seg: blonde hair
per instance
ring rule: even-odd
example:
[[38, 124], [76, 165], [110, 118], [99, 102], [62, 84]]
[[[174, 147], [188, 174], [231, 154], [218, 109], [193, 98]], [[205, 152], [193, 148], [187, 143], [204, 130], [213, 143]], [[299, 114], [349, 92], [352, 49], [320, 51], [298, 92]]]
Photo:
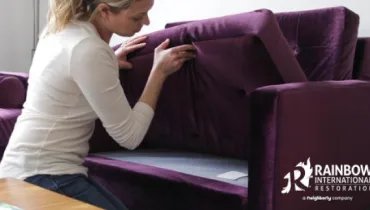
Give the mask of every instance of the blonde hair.
[[50, 0], [50, 7], [47, 18], [48, 22], [47, 27], [47, 33], [55, 33], [64, 29], [67, 24], [74, 20], [87, 21], [91, 21], [95, 17], [96, 13], [96, 9], [98, 5], [103, 3], [109, 5], [111, 12], [119, 12], [120, 10], [129, 8], [133, 4], [135, 0]]

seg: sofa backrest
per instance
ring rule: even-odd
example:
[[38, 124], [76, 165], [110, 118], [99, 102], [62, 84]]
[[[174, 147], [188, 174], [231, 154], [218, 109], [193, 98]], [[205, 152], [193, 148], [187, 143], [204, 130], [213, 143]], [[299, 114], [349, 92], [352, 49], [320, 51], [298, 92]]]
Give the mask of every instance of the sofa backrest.
[[[306, 75], [309, 81], [339, 80], [352, 79], [353, 63], [355, 52], [359, 23], [359, 16], [355, 13], [345, 7], [331, 7], [326, 8], [293, 12], [284, 12], [275, 14], [280, 27], [290, 46], [293, 51], [295, 56]], [[166, 24], [165, 28], [168, 28], [187, 23], [192, 21], [184, 21], [182, 22], [175, 22]]]
[[275, 13], [276, 17], [282, 31], [307, 77], [311, 81], [336, 80], [352, 79], [353, 65], [359, 25], [359, 16], [352, 11], [344, 7], [333, 7], [328, 8], [312, 10], [293, 12]]
[[[132, 106], [137, 102], [144, 88], [152, 66], [154, 49], [168, 37], [172, 46], [192, 43], [197, 49], [197, 58], [186, 63], [180, 71], [172, 75], [166, 80], [160, 96], [153, 121], [141, 147], [163, 148], [207, 153], [239, 158], [246, 158], [248, 154], [248, 144], [250, 137], [249, 114], [249, 93], [259, 87], [287, 82], [302, 82], [307, 80], [280, 30], [275, 17], [271, 11], [264, 10], [198, 21], [166, 29], [149, 34], [145, 48], [130, 55], [130, 60], [135, 68], [129, 71], [121, 71], [120, 78], [127, 98]], [[104, 133], [99, 122], [95, 132], [100, 134], [92, 138], [96, 142]], [[95, 151], [102, 150], [104, 143], [91, 149]]]

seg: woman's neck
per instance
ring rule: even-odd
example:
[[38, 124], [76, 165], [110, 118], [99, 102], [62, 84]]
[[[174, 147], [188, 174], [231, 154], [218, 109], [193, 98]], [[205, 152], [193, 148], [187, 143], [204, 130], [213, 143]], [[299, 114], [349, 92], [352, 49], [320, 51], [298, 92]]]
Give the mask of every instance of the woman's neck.
[[108, 30], [105, 28], [100, 24], [96, 21], [93, 21], [92, 23], [95, 27], [96, 28], [99, 35], [102, 39], [104, 41], [108, 44], [110, 43], [111, 38], [113, 34], [113, 33]]

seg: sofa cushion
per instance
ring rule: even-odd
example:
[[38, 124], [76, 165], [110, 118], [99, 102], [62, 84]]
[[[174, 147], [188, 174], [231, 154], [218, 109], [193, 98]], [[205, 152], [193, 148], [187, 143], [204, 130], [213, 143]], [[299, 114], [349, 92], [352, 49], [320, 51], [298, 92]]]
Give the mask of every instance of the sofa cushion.
[[[359, 15], [344, 7], [331, 7], [326, 8], [311, 10], [291, 12], [284, 12], [275, 14], [281, 29], [295, 55], [307, 77], [311, 81], [336, 80], [343, 80], [352, 78], [353, 65], [359, 24]], [[183, 24], [189, 23], [191, 21], [184, 21], [180, 22], [175, 22], [166, 24], [165, 28], [174, 27]]]
[[18, 117], [21, 113], [21, 109], [4, 109], [0, 108], [0, 147], [5, 147], [8, 143], [9, 139], [14, 128], [14, 126]]
[[24, 86], [21, 80], [16, 77], [12, 76], [1, 76], [0, 74], [0, 107], [3, 108], [20, 108], [24, 102], [25, 100], [26, 95], [26, 91]]
[[337, 80], [343, 80], [352, 78], [353, 65], [357, 39], [359, 23], [359, 15], [344, 7], [333, 7], [314, 10], [277, 13], [276, 17], [283, 32], [295, 54], [295, 55], [306, 75], [310, 81]]
[[[210, 209], [214, 210], [235, 209], [245, 209], [247, 204], [247, 189], [248, 179], [246, 178], [236, 181], [230, 181], [218, 179], [214, 176], [220, 171], [234, 169], [247, 171], [246, 163], [237, 160], [229, 159], [223, 159], [211, 156], [189, 153], [154, 152], [146, 150], [142, 152], [138, 152], [104, 153], [90, 155], [86, 160], [85, 164], [89, 169], [89, 176], [104, 186], [108, 189], [127, 205], [129, 209], [149, 210], [154, 209], [168, 210], [177, 209]], [[230, 160], [230, 166], [226, 163]], [[188, 172], [186, 169], [193, 170]]]
[[[135, 68], [130, 71], [120, 71], [120, 77], [127, 98], [132, 106], [138, 101], [144, 88], [152, 66], [154, 49], [168, 37], [171, 41], [171, 47], [191, 42], [197, 49], [197, 58], [186, 63], [180, 71], [172, 75], [166, 80], [161, 93], [153, 121], [141, 147], [160, 148], [209, 153], [231, 157], [246, 158], [248, 154], [248, 142], [250, 138], [249, 113], [249, 93], [260, 86], [290, 82], [306, 81], [306, 78], [281, 32], [274, 16], [270, 11], [262, 10], [254, 12], [209, 19], [163, 30], [149, 34], [145, 48], [130, 55], [130, 60]], [[105, 144], [107, 136], [99, 135], [101, 149]], [[100, 125], [96, 129], [103, 129]]]

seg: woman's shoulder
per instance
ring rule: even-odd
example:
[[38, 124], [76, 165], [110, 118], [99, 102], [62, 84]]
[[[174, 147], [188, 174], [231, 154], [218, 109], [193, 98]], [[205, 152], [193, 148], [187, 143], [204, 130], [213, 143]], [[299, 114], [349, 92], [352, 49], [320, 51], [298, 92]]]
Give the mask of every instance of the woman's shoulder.
[[88, 22], [78, 21], [73, 21], [67, 24], [63, 30], [54, 34], [47, 34], [47, 26], [44, 30], [41, 36], [40, 41], [51, 43], [59, 43], [57, 44], [64, 47], [62, 48], [67, 48], [72, 49], [81, 45], [80, 43], [83, 42], [91, 44], [93, 46], [102, 47], [106, 47], [107, 44], [101, 39], [96, 29], [92, 24]]
[[70, 23], [61, 31], [57, 33], [53, 34], [47, 34], [44, 38], [40, 40], [38, 48], [39, 53], [42, 53], [44, 57], [55, 56], [64, 56], [64, 59], [69, 60], [73, 57], [75, 59], [84, 59], [84, 60], [88, 58], [92, 59], [94, 58], [99, 59], [103, 58], [107, 59], [115, 59], [115, 55], [113, 49], [106, 43], [101, 39], [97, 31], [94, 26], [90, 23], [86, 22], [79, 22], [75, 21]]

